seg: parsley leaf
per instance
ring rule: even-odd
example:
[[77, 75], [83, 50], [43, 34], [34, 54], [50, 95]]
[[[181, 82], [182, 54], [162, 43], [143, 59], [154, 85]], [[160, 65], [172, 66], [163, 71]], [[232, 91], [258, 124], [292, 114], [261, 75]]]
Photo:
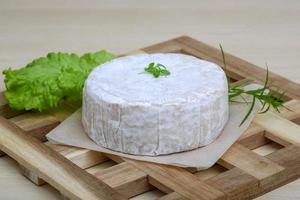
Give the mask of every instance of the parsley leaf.
[[156, 78], [158, 78], [160, 76], [166, 76], [170, 75], [170, 71], [166, 69], [167, 68], [163, 65], [159, 63], [156, 64], [153, 62], [149, 64], [148, 67], [146, 67], [145, 66], [144, 71], [151, 74]]

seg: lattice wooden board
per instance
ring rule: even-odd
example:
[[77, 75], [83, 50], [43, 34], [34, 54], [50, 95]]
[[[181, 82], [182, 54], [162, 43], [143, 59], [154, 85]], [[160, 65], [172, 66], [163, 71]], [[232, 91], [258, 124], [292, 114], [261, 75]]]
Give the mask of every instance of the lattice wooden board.
[[[0, 112], [0, 149], [18, 162], [25, 176], [38, 185], [49, 183], [63, 194], [64, 198], [77, 199], [126, 199], [153, 190], [161, 191], [158, 199], [162, 200], [195, 199], [251, 199], [267, 192], [298, 178], [300, 173], [300, 128], [297, 124], [300, 120], [300, 86], [286, 79], [271, 73], [270, 77], [273, 86], [286, 90], [285, 103], [292, 111], [284, 110], [279, 114], [271, 112], [263, 115], [257, 115], [252, 124], [239, 140], [230, 148], [214, 166], [206, 170], [197, 172], [192, 169], [186, 169], [131, 160], [88, 150], [65, 146], [51, 144], [45, 140], [45, 135], [73, 112], [76, 108], [69, 105], [62, 105], [60, 109], [46, 113], [22, 112], [15, 111], [9, 108], [2, 94]], [[160, 52], [178, 52], [188, 54], [217, 63], [222, 67], [222, 58], [219, 50], [188, 37], [184, 36], [139, 50], [149, 53]], [[229, 74], [235, 80], [252, 79], [261, 84], [265, 77], [265, 70], [238, 58], [226, 53]], [[278, 147], [272, 152], [267, 152], [263, 155], [258, 154], [259, 150], [271, 145]], [[108, 167], [104, 169], [99, 167], [105, 163], [110, 163]]]

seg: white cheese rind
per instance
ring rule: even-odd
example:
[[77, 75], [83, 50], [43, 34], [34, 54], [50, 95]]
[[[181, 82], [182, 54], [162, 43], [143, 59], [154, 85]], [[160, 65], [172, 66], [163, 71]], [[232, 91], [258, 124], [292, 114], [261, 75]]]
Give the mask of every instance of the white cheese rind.
[[[118, 58], [95, 69], [89, 76], [85, 83], [83, 95], [83, 110], [82, 120], [84, 129], [91, 139], [101, 146], [117, 151], [138, 155], [158, 155], [190, 150], [209, 144], [220, 134], [228, 119], [228, 100], [227, 81], [224, 71], [218, 66], [212, 63], [198, 59], [194, 57], [181, 54], [145, 54]], [[150, 74], [142, 73], [147, 65], [152, 62], [164, 64], [171, 73], [170, 76], [155, 78]]]

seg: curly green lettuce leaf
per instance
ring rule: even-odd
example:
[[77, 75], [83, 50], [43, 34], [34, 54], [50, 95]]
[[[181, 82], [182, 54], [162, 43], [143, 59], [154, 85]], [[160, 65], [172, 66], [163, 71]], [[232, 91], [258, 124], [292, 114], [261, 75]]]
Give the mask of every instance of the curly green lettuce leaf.
[[96, 67], [115, 58], [116, 56], [103, 50], [95, 53], [87, 53], [80, 57], [75, 54], [61, 53], [49, 53], [46, 57], [42, 57], [34, 60], [30, 63], [21, 69], [13, 70], [11, 68], [4, 70], [6, 91], [5, 95], [11, 108], [18, 110], [32, 110], [45, 111], [56, 107], [63, 101], [81, 101], [82, 97], [82, 90], [86, 79], [91, 71]]

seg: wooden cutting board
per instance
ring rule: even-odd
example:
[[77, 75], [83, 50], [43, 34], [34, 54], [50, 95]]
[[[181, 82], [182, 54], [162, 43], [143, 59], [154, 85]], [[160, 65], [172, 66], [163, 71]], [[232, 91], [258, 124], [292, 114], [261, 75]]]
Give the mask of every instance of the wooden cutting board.
[[[300, 173], [300, 129], [298, 125], [300, 121], [300, 86], [280, 76], [270, 73], [270, 79], [274, 88], [279, 88], [285, 91], [285, 105], [293, 111], [284, 110], [280, 113], [269, 112], [263, 115], [257, 115], [252, 124], [239, 140], [232, 146], [214, 166], [209, 169], [197, 172], [191, 169], [186, 169], [131, 160], [124, 158], [78, 148], [51, 144], [46, 141], [45, 135], [78, 108], [71, 105], [62, 105], [59, 109], [46, 113], [21, 112], [10, 109], [2, 95], [0, 99], [0, 131], [0, 149], [19, 163], [24, 175], [37, 185], [48, 183], [60, 191], [64, 197], [72, 199], [126, 199], [154, 189], [165, 193], [159, 200], [196, 199], [250, 199], [263, 194], [298, 178]], [[172, 52], [188, 54], [222, 65], [222, 58], [219, 50], [186, 36], [182, 36], [165, 42], [147, 47], [139, 50], [149, 53], [164, 52]], [[265, 70], [236, 57], [226, 53], [227, 70], [234, 81], [242, 81], [246, 79], [252, 79], [259, 83], [263, 83], [265, 76]], [[256, 153], [258, 148], [273, 144], [279, 148], [272, 152], [268, 152], [263, 156]], [[112, 159], [116, 164], [105, 169], [96, 168], [98, 165]]]

